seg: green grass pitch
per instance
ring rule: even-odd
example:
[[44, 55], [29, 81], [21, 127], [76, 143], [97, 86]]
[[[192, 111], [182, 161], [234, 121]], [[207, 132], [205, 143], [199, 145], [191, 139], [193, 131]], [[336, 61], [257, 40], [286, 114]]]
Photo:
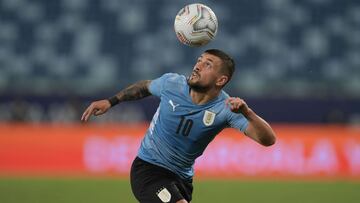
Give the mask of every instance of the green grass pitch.
[[[336, 181], [320, 181], [316, 182], [304, 181], [262, 181], [258, 180], [254, 181], [244, 180], [231, 181], [221, 180], [197, 180], [193, 183], [195, 188], [192, 202], [197, 203], [207, 202], [208, 203], [233, 202], [256, 203], [264, 202], [269, 203], [354, 203], [360, 202], [360, 182]], [[136, 201], [132, 195], [128, 180], [122, 179], [112, 179], [108, 178], [100, 179], [83, 179], [37, 178], [0, 178], [0, 203], [78, 203], [80, 202], [93, 203], [105, 202], [110, 203], [135, 203]]]

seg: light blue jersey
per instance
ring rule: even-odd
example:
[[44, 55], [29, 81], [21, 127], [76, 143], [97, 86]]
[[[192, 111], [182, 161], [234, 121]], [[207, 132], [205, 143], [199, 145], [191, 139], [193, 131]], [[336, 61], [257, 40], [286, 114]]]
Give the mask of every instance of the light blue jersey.
[[161, 99], [159, 106], [153, 118], [149, 128], [142, 142], [137, 156], [148, 162], [168, 169], [185, 179], [190, 179], [194, 174], [193, 166], [196, 158], [200, 156], [208, 145], [220, 131], [227, 127], [232, 127], [243, 131], [247, 128], [248, 122], [242, 114], [237, 114], [230, 111], [230, 108], [225, 106], [225, 100], [229, 97], [223, 90], [218, 97], [204, 105], [198, 105], [193, 103], [190, 95], [190, 90], [185, 76], [172, 73], [168, 73], [152, 81], [149, 87], [150, 92]]

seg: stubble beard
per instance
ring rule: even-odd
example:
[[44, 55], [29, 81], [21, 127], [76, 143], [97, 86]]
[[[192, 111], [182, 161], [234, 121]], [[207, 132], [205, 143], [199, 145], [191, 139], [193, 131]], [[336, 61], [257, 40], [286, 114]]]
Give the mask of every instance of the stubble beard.
[[205, 92], [209, 91], [210, 87], [208, 86], [203, 86], [199, 84], [195, 83], [192, 83], [190, 80], [191, 76], [190, 75], [187, 79], [187, 84], [189, 85], [190, 89], [192, 89], [194, 91], [202, 93], [207, 93]]

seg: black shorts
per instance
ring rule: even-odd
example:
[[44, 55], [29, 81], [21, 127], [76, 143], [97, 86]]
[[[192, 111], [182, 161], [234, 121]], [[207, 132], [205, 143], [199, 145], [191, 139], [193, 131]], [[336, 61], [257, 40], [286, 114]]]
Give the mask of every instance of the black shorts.
[[137, 200], [141, 203], [158, 203], [167, 202], [174, 203], [182, 199], [184, 199], [190, 202], [192, 198], [192, 194], [193, 190], [192, 180], [186, 180], [182, 179], [174, 173], [162, 167], [151, 164], [136, 157], [132, 165], [131, 170], [130, 178], [132, 191]]

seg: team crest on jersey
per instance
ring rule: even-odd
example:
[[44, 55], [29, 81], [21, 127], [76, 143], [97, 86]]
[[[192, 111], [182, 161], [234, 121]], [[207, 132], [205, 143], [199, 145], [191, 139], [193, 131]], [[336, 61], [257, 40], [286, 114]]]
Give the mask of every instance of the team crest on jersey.
[[160, 189], [157, 193], [157, 195], [160, 199], [161, 201], [165, 203], [170, 202], [171, 198], [171, 193], [166, 189], [168, 188], [163, 187], [165, 188]]
[[209, 126], [213, 124], [215, 119], [216, 114], [210, 111], [206, 110], [205, 111], [203, 119], [203, 124], [204, 122], [205, 126]]

